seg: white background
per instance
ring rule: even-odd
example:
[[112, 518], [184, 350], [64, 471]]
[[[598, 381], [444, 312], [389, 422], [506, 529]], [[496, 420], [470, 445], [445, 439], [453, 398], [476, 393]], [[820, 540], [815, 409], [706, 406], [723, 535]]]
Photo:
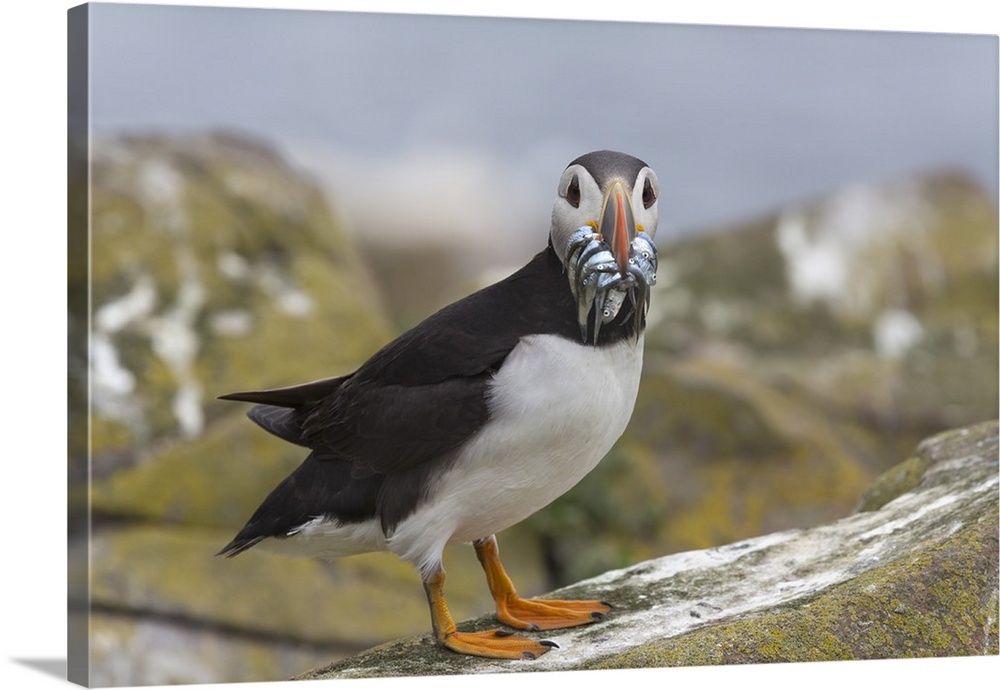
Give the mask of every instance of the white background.
[[[3, 317], [2, 386], [3, 453], [0, 459], [0, 525], [4, 534], [0, 664], [0, 688], [27, 689], [61, 687], [65, 682], [36, 667], [51, 668], [54, 660], [65, 659], [65, 497], [66, 458], [65, 419], [66, 308], [65, 297], [65, 67], [66, 10], [75, 4], [56, 0], [5, 1], [0, 22], [3, 144], [1, 162], [4, 210], [0, 273]], [[998, 11], [982, 0], [952, 0], [935, 3], [868, 0], [800, 2], [712, 0], [666, 8], [647, 2], [556, 2], [549, 0], [484, 0], [474, 5], [480, 15], [867, 29], [998, 34]], [[987, 658], [605, 672], [584, 677], [588, 681], [676, 687], [767, 684], [841, 688], [855, 682], [866, 688], [886, 684], [928, 687], [998, 677], [1000, 657]], [[411, 3], [370, 0], [366, 2], [174, 2], [162, 0], [158, 3], [408, 12], [469, 14], [468, 3], [444, 1]], [[419, 680], [338, 682], [338, 687], [419, 687], [468, 685], [469, 678], [451, 677]], [[556, 680], [550, 674], [520, 674], [517, 685], [537, 688]], [[493, 688], [513, 680], [508, 676], [478, 677], [475, 683]], [[299, 688], [299, 683], [245, 684], [238, 687]], [[557, 682], [585, 679], [575, 675]]]

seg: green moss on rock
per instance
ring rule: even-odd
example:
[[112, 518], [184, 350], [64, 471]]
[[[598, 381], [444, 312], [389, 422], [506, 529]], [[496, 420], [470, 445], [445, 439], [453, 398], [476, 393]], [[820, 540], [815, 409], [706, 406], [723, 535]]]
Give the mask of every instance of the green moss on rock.
[[633, 668], [666, 666], [815, 661], [997, 654], [997, 617], [990, 613], [997, 599], [997, 520], [995, 516], [964, 528], [934, 548], [875, 569], [809, 600], [784, 609], [746, 616], [647, 645], [589, 664], [586, 668]]
[[[216, 134], [197, 136], [138, 136], [96, 140], [94, 147], [92, 198], [92, 268], [89, 285], [71, 283], [70, 291], [92, 292], [94, 318], [90, 326], [103, 347], [94, 375], [95, 454], [145, 454], [162, 439], [195, 434], [224, 410], [211, 402], [218, 395], [240, 389], [285, 385], [349, 371], [391, 336], [372, 279], [342, 228], [337, 224], [318, 185], [295, 170], [269, 147], [245, 138]], [[196, 405], [200, 421], [191, 420]]]
[[887, 471], [878, 478], [862, 497], [857, 510], [861, 512], [877, 510], [892, 500], [906, 493], [915, 487], [923, 476], [930, 463], [926, 458], [912, 457]]

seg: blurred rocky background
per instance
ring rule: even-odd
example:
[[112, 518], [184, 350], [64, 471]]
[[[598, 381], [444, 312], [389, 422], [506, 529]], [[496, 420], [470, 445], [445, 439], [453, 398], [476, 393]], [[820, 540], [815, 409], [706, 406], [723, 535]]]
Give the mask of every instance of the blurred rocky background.
[[[420, 582], [410, 567], [385, 554], [355, 557], [330, 564], [250, 552], [230, 561], [214, 557], [272, 486], [302, 460], [302, 450], [271, 437], [244, 418], [245, 406], [214, 399], [229, 391], [291, 384], [350, 371], [406, 326], [503, 273], [469, 269], [489, 265], [489, 236], [462, 245], [471, 258], [455, 258], [442, 233], [393, 249], [373, 227], [357, 233], [338, 220], [338, 202], [266, 143], [229, 132], [198, 135], [110, 137], [93, 142], [91, 276], [70, 274], [70, 295], [91, 294], [91, 416], [70, 416], [71, 434], [91, 425], [90, 485], [85, 471], [72, 476], [71, 501], [92, 511], [93, 542], [71, 531], [70, 548], [90, 553], [92, 682], [99, 686], [284, 679], [390, 639], [424, 632], [429, 624]], [[523, 594], [535, 594], [650, 558], [791, 528], [815, 526], [851, 514], [875, 477], [912, 452], [918, 441], [938, 431], [998, 416], [997, 202], [962, 171], [940, 170], [901, 179], [860, 183], [793, 208], [682, 238], [658, 236], [661, 263], [646, 344], [645, 375], [630, 428], [608, 457], [567, 496], [499, 537], [507, 565]], [[490, 611], [491, 602], [471, 548], [447, 552], [449, 599], [458, 620]], [[78, 336], [70, 345], [71, 380], [86, 364], [85, 340]], [[549, 219], [539, 217], [536, 245], [524, 248], [524, 260], [544, 245]], [[87, 333], [89, 324], [70, 323], [70, 333]]]

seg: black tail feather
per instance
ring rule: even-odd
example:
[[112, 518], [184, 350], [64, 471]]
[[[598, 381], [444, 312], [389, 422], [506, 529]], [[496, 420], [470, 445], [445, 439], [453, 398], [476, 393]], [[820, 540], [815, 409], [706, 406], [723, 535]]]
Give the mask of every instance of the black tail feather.
[[287, 408], [269, 405], [256, 405], [247, 412], [248, 417], [266, 431], [286, 441], [305, 447], [310, 446], [302, 437], [302, 424], [306, 411], [298, 408]]
[[244, 537], [238, 536], [214, 555], [219, 556], [224, 556], [228, 558], [232, 558], [251, 548], [262, 541], [265, 537], [264, 536]]
[[350, 375], [338, 377], [323, 379], [284, 388], [256, 391], [237, 392], [219, 396], [219, 399], [245, 402], [289, 408], [296, 408], [315, 403], [333, 393]]

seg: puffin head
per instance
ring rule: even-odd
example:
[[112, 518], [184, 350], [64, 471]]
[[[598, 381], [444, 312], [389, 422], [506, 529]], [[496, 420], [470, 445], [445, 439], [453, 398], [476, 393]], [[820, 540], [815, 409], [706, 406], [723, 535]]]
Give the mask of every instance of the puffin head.
[[553, 208], [550, 235], [551, 244], [569, 277], [569, 286], [577, 300], [582, 339], [586, 342], [590, 332], [596, 345], [601, 324], [614, 320], [626, 295], [630, 297], [638, 335], [649, 299], [649, 288], [655, 281], [656, 260], [653, 239], [657, 230], [659, 184], [655, 172], [643, 161], [630, 155], [612, 151], [595, 151], [581, 156], [570, 163], [561, 176]]
[[581, 156], [570, 163], [561, 176], [553, 209], [550, 235], [554, 250], [565, 267], [568, 242], [575, 231], [584, 226], [590, 226], [605, 239], [620, 266], [624, 270], [628, 260], [629, 246], [637, 232], [643, 232], [651, 238], [655, 236], [658, 221], [657, 200], [659, 193], [659, 184], [655, 172], [643, 161], [630, 155], [612, 151], [595, 151]]

